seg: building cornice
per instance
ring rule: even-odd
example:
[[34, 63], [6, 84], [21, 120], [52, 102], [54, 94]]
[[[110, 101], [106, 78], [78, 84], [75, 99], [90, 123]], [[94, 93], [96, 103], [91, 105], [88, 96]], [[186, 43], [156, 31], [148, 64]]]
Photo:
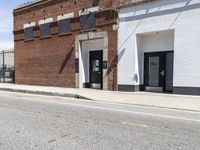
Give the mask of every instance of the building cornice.
[[[30, 12], [35, 11], [39, 9], [45, 8], [45, 7], [53, 5], [61, 2], [67, 1], [69, 0], [38, 0], [34, 1], [18, 7], [13, 10], [13, 15], [15, 16], [24, 14]], [[129, 0], [127, 1], [119, 0], [117, 7], [118, 9], [122, 8], [129, 7], [143, 3], [146, 3], [152, 1], [157, 1], [155, 0]], [[113, 8], [109, 8], [107, 9], [111, 9]]]
[[32, 6], [30, 5], [35, 5], [37, 3], [41, 2], [43, 0], [33, 0], [33, 1], [25, 3], [13, 9], [15, 11], [16, 10], [23, 9], [25, 7]]
[[13, 15], [15, 16], [24, 14], [30, 12], [35, 11], [39, 9], [44, 8], [48, 6], [49, 6], [62, 2], [67, 1], [69, 0], [38, 0], [40, 1], [36, 1], [32, 3], [19, 7], [13, 10]]

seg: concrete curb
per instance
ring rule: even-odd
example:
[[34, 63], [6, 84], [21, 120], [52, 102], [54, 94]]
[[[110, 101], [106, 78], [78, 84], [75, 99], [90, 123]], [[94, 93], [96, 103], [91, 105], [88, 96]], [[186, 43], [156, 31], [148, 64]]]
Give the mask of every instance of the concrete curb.
[[21, 93], [36, 94], [40, 95], [55, 96], [66, 97], [79, 99], [92, 100], [88, 98], [80, 95], [78, 94], [65, 93], [65, 94], [60, 93], [56, 92], [52, 92], [40, 91], [36, 91], [26, 90], [18, 89], [4, 88], [0, 88], [0, 92], [1, 91], [18, 92]]

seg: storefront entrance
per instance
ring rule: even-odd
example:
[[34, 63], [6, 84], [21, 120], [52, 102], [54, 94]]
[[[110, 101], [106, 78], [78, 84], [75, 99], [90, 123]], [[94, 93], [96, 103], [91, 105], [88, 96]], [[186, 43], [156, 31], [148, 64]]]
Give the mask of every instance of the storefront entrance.
[[107, 32], [91, 32], [87, 33], [81, 34], [76, 37], [75, 44], [75, 63], [76, 61], [75, 68], [76, 66], [75, 73], [75, 87], [78, 88], [94, 88], [98, 89], [107, 90], [109, 89], [108, 78], [109, 77], [107, 73], [108, 73], [108, 37]]
[[144, 56], [144, 83], [145, 89], [146, 91], [161, 92], [172, 92], [173, 88], [173, 52], [171, 51], [167, 52], [157, 52], [145, 53]]

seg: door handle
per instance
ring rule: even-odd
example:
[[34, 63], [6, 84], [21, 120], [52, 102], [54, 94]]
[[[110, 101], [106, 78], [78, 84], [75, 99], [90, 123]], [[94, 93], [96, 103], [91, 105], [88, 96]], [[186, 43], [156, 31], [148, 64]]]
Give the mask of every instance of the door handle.
[[159, 73], [163, 76], [165, 75], [165, 71], [163, 70]]

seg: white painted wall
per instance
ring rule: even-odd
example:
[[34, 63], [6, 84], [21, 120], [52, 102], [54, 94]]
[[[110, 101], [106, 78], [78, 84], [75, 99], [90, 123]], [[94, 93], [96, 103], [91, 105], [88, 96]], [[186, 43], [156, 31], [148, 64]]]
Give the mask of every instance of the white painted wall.
[[174, 50], [174, 31], [172, 30], [166, 30], [168, 31], [163, 31], [150, 33], [144, 34], [140, 34], [137, 36], [141, 36], [142, 40], [141, 42], [142, 42], [140, 47], [142, 48], [137, 50], [142, 50], [144, 52], [155, 52], [166, 51], [170, 51]]
[[[118, 36], [119, 41], [118, 50], [118, 54], [122, 57], [119, 57], [118, 72], [118, 84], [136, 85], [144, 82], [139, 79], [139, 82], [134, 81], [134, 77], [139, 74], [138, 68], [140, 68], [142, 64], [138, 60], [141, 53], [138, 49], [143, 49], [146, 51], [158, 51], [165, 47], [174, 48], [174, 86], [195, 87], [200, 87], [200, 18], [200, 0], [156, 0], [156, 1], [147, 3], [128, 8], [121, 9], [119, 13], [120, 21]], [[165, 31], [167, 30], [174, 30], [174, 43], [170, 41], [173, 39], [161, 40], [155, 35], [153, 39], [147, 35], [143, 41], [140, 35], [153, 32], [155, 33], [158, 31]], [[158, 43], [152, 44], [156, 39]], [[144, 40], [146, 44], [142, 46]], [[169, 32], [165, 34], [170, 34]]]
[[82, 72], [81, 77], [82, 75], [82, 83], [88, 83], [89, 81], [89, 53], [90, 51], [103, 50], [103, 39], [98, 39], [94, 40], [82, 41], [81, 46], [81, 58], [82, 64], [81, 62], [82, 67], [81, 67], [83, 71]]

